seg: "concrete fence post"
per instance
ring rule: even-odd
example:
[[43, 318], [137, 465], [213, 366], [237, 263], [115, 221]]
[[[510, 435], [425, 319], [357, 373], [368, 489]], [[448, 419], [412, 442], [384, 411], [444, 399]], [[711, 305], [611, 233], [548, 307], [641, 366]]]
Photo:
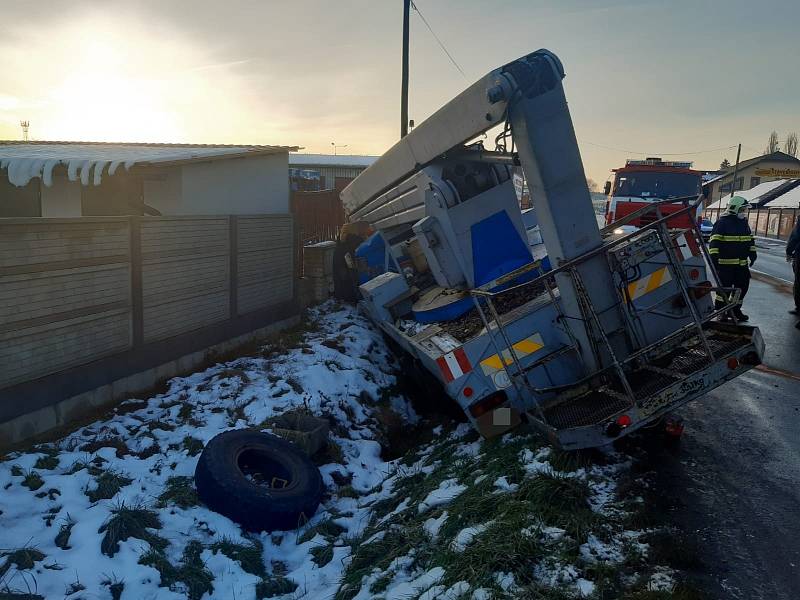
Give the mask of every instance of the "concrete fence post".
[[239, 217], [235, 215], [228, 215], [229, 225], [229, 313], [231, 318], [235, 318], [238, 314], [238, 233]]
[[132, 344], [134, 348], [142, 346], [144, 339], [143, 283], [142, 278], [142, 255], [141, 216], [129, 216], [130, 242], [130, 260], [131, 294], [132, 336]]

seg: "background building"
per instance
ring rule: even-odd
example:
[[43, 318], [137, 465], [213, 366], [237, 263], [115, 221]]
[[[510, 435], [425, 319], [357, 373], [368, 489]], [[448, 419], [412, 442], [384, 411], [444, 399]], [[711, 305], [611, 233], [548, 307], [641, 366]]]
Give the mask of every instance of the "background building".
[[334, 155], [312, 154], [301, 154], [291, 153], [289, 157], [289, 166], [294, 170], [315, 172], [319, 174], [319, 187], [312, 191], [335, 190], [340, 191], [368, 167], [372, 165], [379, 157], [362, 155]]
[[[730, 194], [731, 190], [738, 191], [749, 190], [765, 182], [782, 179], [800, 178], [800, 160], [783, 152], [777, 151], [740, 162], [737, 170], [733, 165], [713, 179], [704, 182], [703, 188], [707, 203], [713, 203], [718, 201], [726, 194]], [[734, 182], [734, 171], [736, 171], [736, 179]]]
[[121, 215], [275, 214], [289, 212], [288, 153], [295, 147], [164, 144], [126, 144], [67, 142], [0, 142], [0, 217], [67, 217]]

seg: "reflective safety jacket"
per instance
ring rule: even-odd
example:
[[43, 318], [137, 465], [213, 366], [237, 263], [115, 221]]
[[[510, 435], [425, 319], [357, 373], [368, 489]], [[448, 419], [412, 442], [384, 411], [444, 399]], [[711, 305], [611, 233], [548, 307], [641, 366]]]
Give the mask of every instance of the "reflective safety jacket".
[[757, 256], [755, 242], [747, 220], [739, 218], [735, 215], [724, 215], [715, 223], [710, 237], [709, 252], [717, 267], [734, 266], [748, 267], [748, 260], [755, 261]]

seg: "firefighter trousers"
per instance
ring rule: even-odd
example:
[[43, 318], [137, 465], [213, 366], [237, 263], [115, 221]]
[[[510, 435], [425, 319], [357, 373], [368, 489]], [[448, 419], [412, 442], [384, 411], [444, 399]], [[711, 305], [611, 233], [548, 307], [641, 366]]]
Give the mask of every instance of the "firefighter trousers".
[[[720, 265], [717, 269], [721, 281], [720, 282], [723, 287], [733, 287], [741, 289], [741, 294], [738, 308], [741, 309], [742, 303], [749, 288], [750, 280], [750, 271], [748, 266], [732, 266]], [[723, 298], [717, 295], [716, 302], [716, 308], [721, 309], [726, 303]]]

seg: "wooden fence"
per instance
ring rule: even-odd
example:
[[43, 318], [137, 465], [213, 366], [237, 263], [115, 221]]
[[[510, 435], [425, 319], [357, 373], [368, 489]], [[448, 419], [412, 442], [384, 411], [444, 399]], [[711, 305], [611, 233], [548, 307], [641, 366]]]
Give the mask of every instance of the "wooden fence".
[[[784, 208], [762, 208], [758, 209], [750, 209], [748, 213], [748, 222], [754, 235], [778, 239], [787, 240], [800, 214], [800, 209]], [[715, 221], [724, 213], [724, 209], [717, 208], [715, 209], [707, 209], [703, 212], [705, 218]]]
[[0, 389], [184, 334], [291, 301], [294, 293], [294, 229], [291, 215], [256, 216], [158, 217], [88, 217], [69, 219], [0, 219]]

